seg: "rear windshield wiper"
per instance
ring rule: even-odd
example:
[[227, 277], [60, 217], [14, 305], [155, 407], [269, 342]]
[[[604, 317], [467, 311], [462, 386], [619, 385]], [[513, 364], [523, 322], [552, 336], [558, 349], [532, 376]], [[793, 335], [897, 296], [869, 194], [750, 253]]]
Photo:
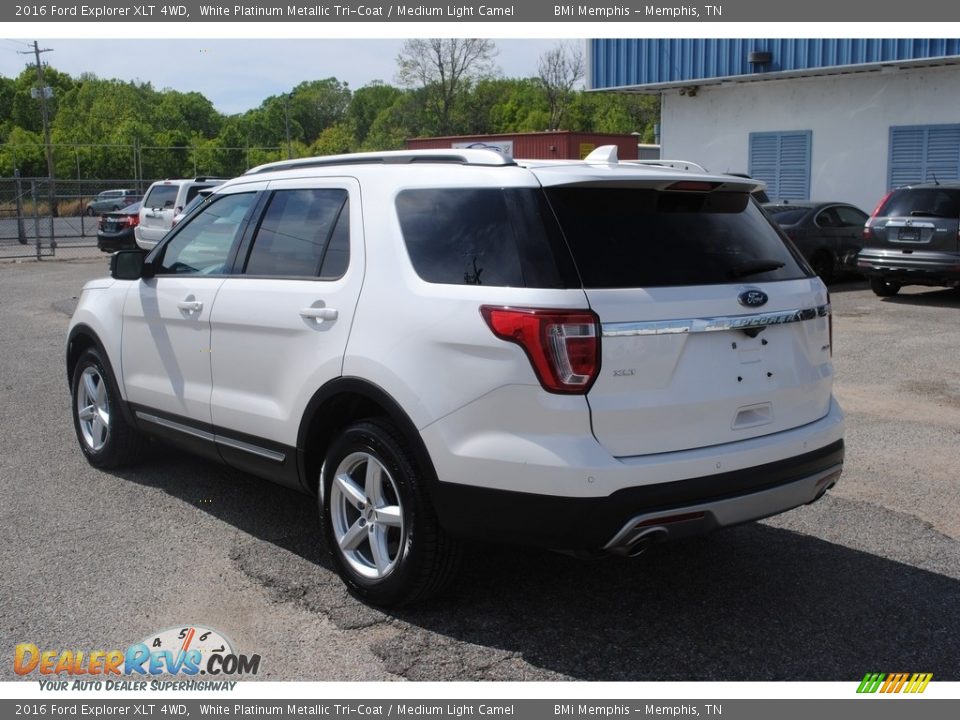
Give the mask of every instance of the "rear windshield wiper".
[[771, 271], [784, 267], [785, 263], [780, 261], [772, 260], [765, 260], [761, 259], [745, 263], [731, 268], [728, 272], [731, 278], [739, 278]]

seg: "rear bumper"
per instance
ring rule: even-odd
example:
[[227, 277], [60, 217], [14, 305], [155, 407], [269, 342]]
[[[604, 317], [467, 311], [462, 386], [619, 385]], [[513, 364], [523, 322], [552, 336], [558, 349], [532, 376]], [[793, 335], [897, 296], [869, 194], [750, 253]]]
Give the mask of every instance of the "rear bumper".
[[857, 270], [869, 277], [877, 277], [906, 284], [951, 284], [960, 281], [960, 253], [917, 250], [894, 250], [866, 248], [861, 250], [857, 257]]
[[97, 240], [98, 249], [105, 252], [112, 252], [124, 249], [136, 249], [137, 247], [134, 237], [133, 230], [114, 234], [98, 233]]
[[717, 529], [774, 515], [814, 501], [836, 483], [842, 469], [844, 454], [843, 439], [830, 445], [794, 458], [721, 474], [624, 489], [606, 497], [578, 498], [550, 496], [490, 489], [440, 482], [434, 502], [447, 530], [462, 537], [567, 550], [602, 550], [627, 554], [637, 540], [654, 532], [663, 540], [701, 534]]
[[[791, 430], [710, 447], [614, 459], [586, 430], [570, 420], [563, 435], [565, 414], [559, 404], [549, 413], [556, 423], [551, 434], [522, 435], [519, 428], [504, 428], [508, 432], [459, 435], [457, 426], [444, 421], [421, 431], [439, 478], [432, 496], [442, 526], [453, 535], [474, 539], [568, 550], [612, 550], [623, 538], [616, 537], [632, 527], [669, 516], [701, 513], [691, 522], [671, 524], [669, 536], [678, 537], [776, 514], [815, 500], [835, 482], [844, 458], [842, 411], [833, 400], [828, 413], [818, 421]], [[510, 426], [512, 415], [500, 415], [497, 424]]]

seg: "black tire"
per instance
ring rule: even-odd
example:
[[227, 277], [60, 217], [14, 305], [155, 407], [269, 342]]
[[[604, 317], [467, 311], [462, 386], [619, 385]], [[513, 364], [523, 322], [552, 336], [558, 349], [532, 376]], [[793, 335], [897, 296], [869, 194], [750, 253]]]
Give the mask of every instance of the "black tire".
[[872, 290], [877, 296], [884, 297], [891, 297], [897, 295], [901, 288], [900, 284], [896, 282], [890, 281], [880, 278], [870, 278], [870, 286]]
[[[391, 422], [379, 418], [360, 422], [349, 427], [333, 442], [327, 454], [322, 473], [321, 516], [324, 535], [331, 560], [350, 592], [365, 602], [383, 607], [396, 607], [428, 599], [442, 592], [455, 577], [461, 554], [459, 544], [441, 529], [424, 486], [424, 476], [408, 443]], [[364, 477], [364, 488], [358, 482], [352, 487], [360, 496], [332, 487], [337, 474], [351, 479]], [[381, 492], [371, 492], [369, 462], [374, 462], [374, 474], [379, 473]], [[358, 539], [353, 548], [342, 549], [337, 537], [345, 540], [350, 530]], [[401, 518], [399, 527], [380, 520], [378, 510], [382, 510], [385, 517]], [[380, 558], [385, 561], [382, 567], [376, 561], [374, 546], [378, 538], [382, 541]]]
[[[96, 348], [89, 348], [82, 353], [74, 370], [71, 382], [72, 413], [77, 440], [84, 455], [91, 465], [98, 468], [116, 468], [133, 464], [142, 455], [143, 441], [137, 430], [127, 422], [121, 407], [121, 399], [116, 382], [109, 364]], [[83, 408], [97, 415], [93, 420], [83, 416]], [[91, 396], [102, 392], [103, 402], [92, 401]]]
[[815, 254], [811, 260], [811, 266], [825, 284], [830, 284], [835, 278], [835, 262], [832, 254], [826, 251], [820, 251]]

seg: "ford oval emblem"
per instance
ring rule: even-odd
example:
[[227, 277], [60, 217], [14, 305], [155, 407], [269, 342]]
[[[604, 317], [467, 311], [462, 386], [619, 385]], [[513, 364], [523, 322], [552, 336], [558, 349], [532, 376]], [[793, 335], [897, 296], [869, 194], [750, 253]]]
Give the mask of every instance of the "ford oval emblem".
[[738, 298], [738, 302], [745, 307], [755, 308], [760, 307], [767, 303], [768, 299], [768, 295], [759, 289], [748, 289], [739, 294]]

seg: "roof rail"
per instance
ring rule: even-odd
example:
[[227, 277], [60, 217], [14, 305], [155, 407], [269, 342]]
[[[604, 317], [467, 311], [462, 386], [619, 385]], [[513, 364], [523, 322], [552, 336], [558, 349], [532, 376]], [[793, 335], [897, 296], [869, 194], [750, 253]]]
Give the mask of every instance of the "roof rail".
[[636, 160], [626, 160], [621, 162], [644, 165], [648, 165], [666, 167], [683, 170], [691, 170], [704, 173], [708, 172], [705, 167], [695, 162], [684, 160], [658, 159], [640, 159]]
[[250, 175], [292, 169], [367, 164], [399, 164], [432, 163], [490, 166], [504, 166], [517, 164], [511, 159], [492, 149], [465, 149], [452, 150], [441, 149], [374, 152], [314, 157], [274, 162], [258, 166], [246, 171], [245, 175]]

